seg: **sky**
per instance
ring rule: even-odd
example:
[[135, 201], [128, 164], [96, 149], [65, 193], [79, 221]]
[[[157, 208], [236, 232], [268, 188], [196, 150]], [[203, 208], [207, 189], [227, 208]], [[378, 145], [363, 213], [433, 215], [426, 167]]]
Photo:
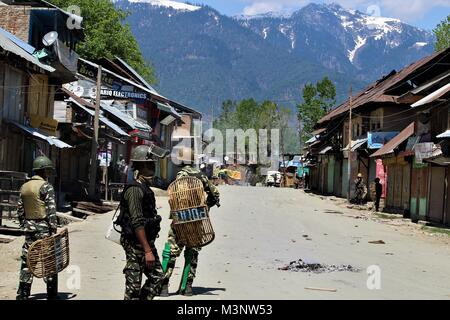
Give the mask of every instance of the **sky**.
[[412, 25], [428, 30], [432, 30], [439, 23], [450, 14], [450, 0], [332, 0], [316, 0], [312, 1], [308, 0], [194, 0], [189, 2], [206, 4], [216, 9], [223, 14], [227, 15], [250, 14], [258, 14], [272, 11], [279, 12], [291, 12], [301, 8], [310, 2], [321, 3], [328, 3], [333, 2], [341, 4], [344, 8], [351, 9], [355, 9], [365, 13], [373, 14], [385, 17], [397, 18]]

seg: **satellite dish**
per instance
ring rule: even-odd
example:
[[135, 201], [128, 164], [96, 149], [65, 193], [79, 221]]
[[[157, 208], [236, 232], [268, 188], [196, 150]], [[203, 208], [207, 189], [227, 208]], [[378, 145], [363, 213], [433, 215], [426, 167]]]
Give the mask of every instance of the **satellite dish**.
[[74, 88], [73, 92], [76, 96], [81, 97], [84, 93], [84, 88], [82, 86], [78, 85]]
[[42, 41], [44, 45], [48, 47], [53, 45], [56, 41], [58, 38], [58, 33], [55, 31], [53, 31], [48, 33], [44, 36]]

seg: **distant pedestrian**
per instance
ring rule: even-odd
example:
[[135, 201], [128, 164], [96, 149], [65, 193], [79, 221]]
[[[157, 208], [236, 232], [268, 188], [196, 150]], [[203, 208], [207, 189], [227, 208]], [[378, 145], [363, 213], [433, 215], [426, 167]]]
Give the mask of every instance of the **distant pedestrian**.
[[305, 171], [304, 178], [304, 188], [305, 190], [309, 190], [310, 188], [310, 177], [309, 172]]
[[375, 206], [376, 212], [379, 212], [380, 200], [381, 200], [382, 192], [382, 185], [380, 182], [380, 178], [377, 177], [375, 180]]

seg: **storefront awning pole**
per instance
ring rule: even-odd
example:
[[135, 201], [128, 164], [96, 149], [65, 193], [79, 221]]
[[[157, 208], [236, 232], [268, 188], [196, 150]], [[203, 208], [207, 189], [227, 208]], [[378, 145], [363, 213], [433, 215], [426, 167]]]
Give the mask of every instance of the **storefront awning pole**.
[[98, 140], [99, 132], [100, 105], [101, 83], [101, 78], [102, 68], [99, 64], [98, 68], [97, 79], [97, 93], [95, 106], [94, 127], [94, 136], [92, 140], [91, 147], [91, 159], [89, 179], [89, 196], [93, 198], [96, 193], [95, 190], [96, 185], [97, 163]]

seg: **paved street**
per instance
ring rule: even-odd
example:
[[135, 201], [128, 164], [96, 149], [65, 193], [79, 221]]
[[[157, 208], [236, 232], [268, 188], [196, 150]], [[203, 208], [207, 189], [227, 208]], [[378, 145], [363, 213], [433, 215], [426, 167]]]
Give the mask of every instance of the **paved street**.
[[[413, 225], [400, 219], [382, 222], [364, 218], [368, 215], [339, 206], [332, 202], [291, 189], [260, 188], [224, 186], [220, 188], [222, 195], [222, 207], [213, 209], [212, 218], [216, 233], [216, 240], [201, 251], [199, 259], [198, 276], [194, 284], [194, 295], [191, 299], [450, 299], [450, 236], [432, 236], [421, 231], [419, 226]], [[105, 239], [104, 235], [112, 217], [111, 213], [92, 217], [88, 221], [70, 224], [71, 265], [78, 266], [81, 273], [80, 289], [67, 288], [67, 283], [71, 274], [64, 272], [60, 274], [60, 290], [69, 299], [122, 299], [124, 288], [122, 271], [124, 264], [124, 255], [121, 247]], [[14, 299], [17, 282], [18, 257], [22, 240], [18, 239], [8, 244], [0, 244], [0, 299]], [[349, 265], [362, 270], [358, 272], [309, 273], [282, 271], [277, 269], [297, 259], [324, 264]], [[367, 266], [378, 265], [381, 271], [381, 290], [371, 290], [367, 288]], [[173, 293], [177, 289], [183, 258], [180, 258], [169, 290]], [[165, 218], [162, 232], [157, 244], [161, 256], [169, 222]], [[164, 217], [168, 216], [167, 198], [160, 197], [157, 204], [162, 206], [159, 213]], [[32, 294], [45, 292], [44, 283], [38, 279], [33, 286]], [[305, 287], [314, 287], [337, 290], [334, 292], [309, 290]], [[382, 239], [386, 244], [369, 244]], [[173, 295], [168, 299], [187, 299]], [[46, 295], [38, 294], [35, 298], [42, 298]]]

